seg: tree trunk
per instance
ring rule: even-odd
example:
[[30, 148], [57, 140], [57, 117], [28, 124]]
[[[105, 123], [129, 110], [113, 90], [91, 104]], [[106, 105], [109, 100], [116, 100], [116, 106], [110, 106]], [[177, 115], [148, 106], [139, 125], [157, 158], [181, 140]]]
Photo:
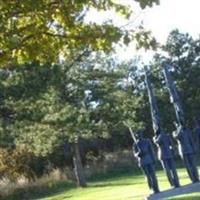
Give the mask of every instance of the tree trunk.
[[83, 166], [81, 160], [79, 145], [78, 141], [76, 142], [75, 142], [73, 146], [74, 146], [73, 158], [74, 170], [77, 183], [77, 186], [80, 187], [87, 187], [84, 171]]

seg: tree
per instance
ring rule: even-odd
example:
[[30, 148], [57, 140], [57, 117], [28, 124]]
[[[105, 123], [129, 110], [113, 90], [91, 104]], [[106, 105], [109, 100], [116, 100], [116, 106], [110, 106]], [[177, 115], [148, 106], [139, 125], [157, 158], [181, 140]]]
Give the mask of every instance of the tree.
[[86, 138], [109, 137], [112, 132], [123, 125], [123, 121], [130, 117], [134, 118], [134, 114], [133, 109], [136, 103], [135, 98], [132, 94], [126, 94], [125, 87], [123, 84], [123, 80], [126, 72], [118, 69], [116, 66], [105, 57], [100, 56], [99, 58], [95, 56], [93, 59], [89, 58], [82, 63], [79, 63], [68, 70], [63, 80], [59, 83], [55, 89], [58, 98], [57, 102], [53, 104], [53, 109], [48, 113], [44, 119], [44, 122], [50, 124], [51, 128], [63, 133], [63, 139], [71, 142], [73, 146], [73, 158], [77, 182], [79, 186], [86, 187], [86, 182], [84, 176], [79, 149], [79, 138]]
[[[124, 38], [125, 43], [131, 40], [131, 35], [132, 31], [124, 31], [109, 22], [99, 25], [95, 23], [91, 24], [85, 23], [84, 18], [88, 11], [92, 8], [105, 11], [113, 9], [119, 14], [129, 17], [131, 13], [130, 9], [126, 6], [111, 0], [103, 0], [97, 1], [91, 0], [85, 1], [76, 0], [72, 1], [66, 0], [31, 0], [20, 2], [16, 0], [10, 1], [0, 1], [0, 8], [1, 15], [0, 22], [1, 26], [0, 39], [0, 49], [1, 65], [6, 65], [14, 63], [22, 63], [34, 60], [39, 60], [44, 63], [49, 62], [58, 62], [61, 52], [63, 56], [68, 58], [70, 55], [70, 51], [79, 47], [87, 45], [90, 49], [94, 50], [101, 49], [109, 52], [112, 48], [112, 43]], [[147, 6], [152, 6], [153, 2], [158, 3], [158, 0], [137, 0], [143, 9]], [[146, 39], [149, 43], [149, 38], [147, 32], [143, 31], [145, 37], [141, 38], [139, 32], [134, 36], [136, 40], [143, 41], [142, 45]]]
[[[167, 52], [169, 56], [168, 60], [172, 65], [171, 73], [172, 73], [174, 79], [183, 104], [183, 108], [185, 112], [186, 118], [190, 126], [194, 126], [194, 121], [198, 118], [200, 109], [199, 104], [200, 93], [199, 88], [200, 84], [199, 86], [200, 68], [199, 70], [200, 62], [199, 56], [200, 50], [200, 42], [199, 38], [193, 39], [190, 35], [186, 33], [182, 33], [176, 29], [169, 34], [168, 39], [166, 43], [163, 47], [163, 50]], [[156, 76], [158, 77], [157, 82], [155, 78], [154, 81], [161, 84], [157, 84], [157, 89], [159, 88], [160, 92], [159, 96], [162, 103], [167, 108], [160, 107], [164, 109], [162, 113], [166, 121], [165, 125], [171, 124], [170, 130], [173, 130], [172, 124], [171, 122], [175, 120], [174, 116], [174, 112], [172, 108], [169, 103], [169, 97], [166, 91], [160, 64], [163, 59], [162, 55], [156, 55], [153, 63], [154, 69], [156, 71]]]
[[[137, 115], [140, 108], [141, 97], [138, 92], [133, 92], [137, 89], [137, 84], [133, 85], [127, 82], [128, 77], [127, 70], [131, 70], [132, 64], [118, 64], [114, 62], [106, 55], [98, 54], [83, 58], [72, 65], [69, 63], [62, 65], [42, 65], [35, 63], [18, 66], [13, 66], [6, 70], [7, 74], [1, 82], [4, 87], [1, 94], [5, 94], [2, 103], [2, 108], [9, 107], [10, 111], [8, 116], [7, 131], [6, 135], [12, 136], [13, 149], [17, 146], [25, 146], [27, 151], [38, 155], [47, 156], [57, 148], [63, 146], [66, 142], [71, 144], [73, 156], [74, 167], [78, 185], [82, 186], [86, 186], [79, 147], [79, 140], [83, 138], [85, 139], [106, 138], [111, 137], [114, 133], [125, 132], [126, 128], [124, 127], [123, 122], [128, 120], [132, 122], [132, 127], [137, 128], [141, 126]], [[130, 73], [135, 74], [135, 65]]]

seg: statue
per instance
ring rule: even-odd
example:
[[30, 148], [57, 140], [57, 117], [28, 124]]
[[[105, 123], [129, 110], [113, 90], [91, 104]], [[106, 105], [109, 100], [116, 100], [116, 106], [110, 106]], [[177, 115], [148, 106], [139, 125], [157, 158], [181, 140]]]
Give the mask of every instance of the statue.
[[170, 74], [168, 70], [170, 66], [165, 64], [163, 67], [164, 69], [163, 71], [165, 79], [166, 84], [170, 95], [171, 103], [173, 103], [176, 115], [177, 120], [178, 122], [177, 129], [173, 134], [174, 138], [177, 140], [179, 149], [179, 153], [184, 162], [186, 168], [189, 176], [191, 180], [193, 183], [199, 181], [199, 177], [198, 173], [197, 168], [194, 162], [194, 157], [195, 151], [194, 144], [192, 140], [192, 138], [191, 131], [185, 126], [185, 122], [184, 113], [182, 109], [180, 99], [176, 90], [176, 88], [173, 82]]
[[155, 158], [154, 153], [152, 147], [151, 141], [149, 139], [145, 139], [143, 136], [143, 132], [142, 131], [138, 131], [136, 135], [136, 141], [133, 145], [133, 148], [134, 154], [138, 162], [139, 167], [141, 168], [143, 172], [146, 177], [148, 184], [149, 188], [153, 190], [154, 193], [158, 193], [159, 191], [159, 189], [157, 179], [155, 172], [154, 166], [155, 162]]
[[176, 187], [180, 187], [179, 180], [175, 166], [174, 161], [174, 155], [172, 147], [172, 139], [170, 135], [163, 132], [158, 129], [155, 138], [154, 136], [154, 141], [157, 145], [159, 147], [158, 150], [158, 157], [165, 171], [169, 182], [171, 186]]
[[175, 131], [173, 135], [177, 139], [178, 143], [178, 145], [179, 153], [184, 162], [189, 176], [193, 183], [198, 182], [199, 180], [199, 176], [197, 168], [194, 161], [194, 156], [196, 152], [194, 143], [192, 139], [192, 132], [181, 122], [178, 128], [177, 127], [177, 131]]
[[179, 187], [180, 186], [178, 177], [174, 162], [174, 156], [172, 146], [172, 141], [170, 136], [166, 134], [162, 129], [161, 131], [161, 122], [157, 106], [157, 104], [150, 81], [148, 77], [147, 70], [146, 66], [144, 67], [145, 71], [145, 83], [147, 88], [151, 112], [153, 129], [156, 136], [154, 138], [154, 142], [158, 147], [158, 157], [167, 176], [169, 182], [171, 186], [175, 187]]

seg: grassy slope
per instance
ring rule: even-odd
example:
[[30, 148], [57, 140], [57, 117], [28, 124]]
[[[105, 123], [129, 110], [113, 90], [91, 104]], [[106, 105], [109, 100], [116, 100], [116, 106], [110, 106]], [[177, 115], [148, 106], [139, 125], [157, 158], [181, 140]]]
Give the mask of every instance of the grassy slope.
[[[133, 175], [135, 174], [134, 170], [130, 172], [120, 173], [113, 173], [106, 177], [96, 178], [96, 180], [91, 180], [88, 184], [88, 188], [82, 189], [69, 188], [64, 191], [59, 191], [54, 195], [50, 197], [42, 198], [36, 200], [142, 200], [144, 196], [148, 195], [149, 191], [143, 176], [141, 173], [136, 173], [138, 175]], [[159, 178], [160, 188], [162, 190], [168, 189], [170, 187], [164, 174], [161, 170], [157, 174]], [[190, 195], [186, 195], [183, 197], [178, 197], [172, 198], [173, 200], [177, 199], [182, 200], [195, 200], [200, 199], [200, 192]], [[178, 172], [182, 185], [190, 183], [186, 173], [185, 169], [179, 169]]]

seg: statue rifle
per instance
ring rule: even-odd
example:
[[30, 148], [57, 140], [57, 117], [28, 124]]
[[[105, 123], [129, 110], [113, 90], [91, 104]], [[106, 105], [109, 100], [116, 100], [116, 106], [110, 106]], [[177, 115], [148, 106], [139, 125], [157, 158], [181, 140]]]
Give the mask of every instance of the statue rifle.
[[129, 126], [127, 126], [129, 125], [124, 122], [124, 125], [128, 128], [132, 138], [135, 144], [136, 142], [136, 138], [134, 133], [131, 127]]
[[185, 122], [183, 108], [182, 110], [180, 98], [177, 92], [175, 85], [173, 81], [170, 73], [168, 69], [171, 66], [167, 64], [164, 64], [163, 67], [163, 72], [165, 80], [170, 96], [171, 103], [173, 103], [174, 107], [177, 120], [179, 125]]
[[156, 99], [154, 94], [153, 91], [151, 83], [148, 77], [148, 71], [146, 66], [144, 66], [145, 78], [145, 82], [148, 94], [150, 107], [151, 113], [152, 122], [154, 133], [157, 133], [157, 130], [160, 129], [161, 129], [161, 123], [158, 109]]

